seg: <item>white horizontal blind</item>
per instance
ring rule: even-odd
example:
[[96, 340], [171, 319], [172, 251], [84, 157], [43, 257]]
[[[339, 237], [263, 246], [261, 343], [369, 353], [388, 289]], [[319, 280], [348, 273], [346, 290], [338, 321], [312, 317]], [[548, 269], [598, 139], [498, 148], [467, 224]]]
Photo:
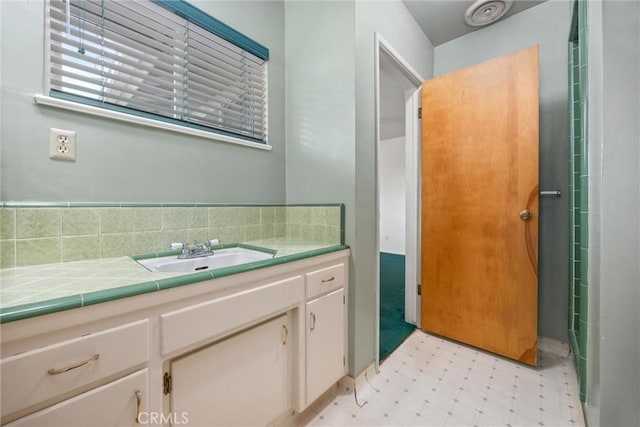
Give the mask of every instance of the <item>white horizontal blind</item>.
[[214, 130], [229, 135], [242, 137], [258, 142], [266, 142], [266, 61], [225, 40], [213, 33], [148, 0], [49, 0], [48, 87], [50, 95], [162, 120], [183, 123], [187, 126]]

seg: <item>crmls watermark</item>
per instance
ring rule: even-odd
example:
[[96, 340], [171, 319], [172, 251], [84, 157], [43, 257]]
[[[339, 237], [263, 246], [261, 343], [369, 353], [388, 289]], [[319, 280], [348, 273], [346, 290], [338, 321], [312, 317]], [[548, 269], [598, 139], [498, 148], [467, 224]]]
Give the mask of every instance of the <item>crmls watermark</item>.
[[176, 413], [170, 412], [172, 413], [146, 412], [142, 412], [139, 414], [138, 421], [139, 423], [145, 425], [163, 425], [167, 424], [174, 425], [184, 425], [189, 423], [188, 414], [187, 412]]

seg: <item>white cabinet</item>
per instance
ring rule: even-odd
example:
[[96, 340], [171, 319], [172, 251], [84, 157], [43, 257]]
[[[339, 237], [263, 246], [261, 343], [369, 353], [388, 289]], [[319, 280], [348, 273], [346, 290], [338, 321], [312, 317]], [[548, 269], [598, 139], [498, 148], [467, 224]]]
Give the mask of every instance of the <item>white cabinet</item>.
[[202, 349], [171, 361], [171, 412], [175, 414], [186, 414], [189, 425], [206, 426], [253, 426], [266, 425], [290, 408], [290, 391], [291, 315], [280, 316]]
[[135, 426], [148, 423], [148, 370], [144, 369], [125, 377], [89, 391], [17, 420], [7, 425], [9, 427], [46, 426], [50, 427], [59, 426], [63, 427], [78, 426]]
[[346, 374], [345, 341], [345, 306], [344, 289], [340, 288], [328, 294], [312, 300], [306, 303], [306, 389], [306, 398], [307, 406], [319, 397]]
[[[349, 252], [345, 250], [139, 296], [0, 325], [1, 423], [13, 426], [91, 426], [96, 425], [123, 426], [136, 425], [136, 414], [141, 413], [140, 424], [186, 424], [195, 426], [230, 425], [263, 425], [282, 422], [293, 410], [301, 412], [346, 374], [346, 302]], [[170, 375], [166, 394], [163, 379], [165, 373]]]

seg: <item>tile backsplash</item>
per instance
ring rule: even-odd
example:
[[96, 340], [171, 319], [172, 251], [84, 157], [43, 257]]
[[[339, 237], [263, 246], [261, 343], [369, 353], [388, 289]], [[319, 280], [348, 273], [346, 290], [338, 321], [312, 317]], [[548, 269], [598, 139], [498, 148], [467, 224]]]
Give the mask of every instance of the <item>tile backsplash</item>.
[[171, 242], [188, 242], [218, 239], [223, 243], [244, 242], [275, 237], [282, 237], [329, 244], [343, 244], [343, 205], [257, 206], [201, 206], [116, 206], [92, 206], [85, 204], [78, 206], [51, 206], [35, 207], [31, 205], [5, 204], [0, 210], [0, 268], [8, 268], [39, 264], [125, 256], [164, 251]]

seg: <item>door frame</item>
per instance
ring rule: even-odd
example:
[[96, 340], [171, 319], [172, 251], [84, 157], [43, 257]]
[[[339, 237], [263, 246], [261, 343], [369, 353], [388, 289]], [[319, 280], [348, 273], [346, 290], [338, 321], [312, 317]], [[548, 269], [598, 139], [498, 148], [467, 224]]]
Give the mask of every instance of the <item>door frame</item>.
[[405, 121], [406, 212], [405, 269], [405, 289], [413, 289], [413, 292], [405, 292], [405, 321], [416, 324], [420, 328], [420, 301], [417, 294], [417, 288], [420, 278], [420, 165], [421, 129], [418, 117], [418, 110], [420, 103], [421, 88], [424, 78], [376, 31], [374, 37], [374, 69], [375, 135], [375, 206], [376, 226], [375, 233], [376, 249], [375, 272], [375, 299], [376, 305], [375, 326], [375, 365], [377, 370], [379, 363], [380, 321], [380, 203], [379, 191], [380, 186], [379, 163], [380, 141], [380, 57], [381, 51], [388, 55], [394, 65], [409, 81], [415, 85], [415, 90], [410, 89], [406, 92]]

